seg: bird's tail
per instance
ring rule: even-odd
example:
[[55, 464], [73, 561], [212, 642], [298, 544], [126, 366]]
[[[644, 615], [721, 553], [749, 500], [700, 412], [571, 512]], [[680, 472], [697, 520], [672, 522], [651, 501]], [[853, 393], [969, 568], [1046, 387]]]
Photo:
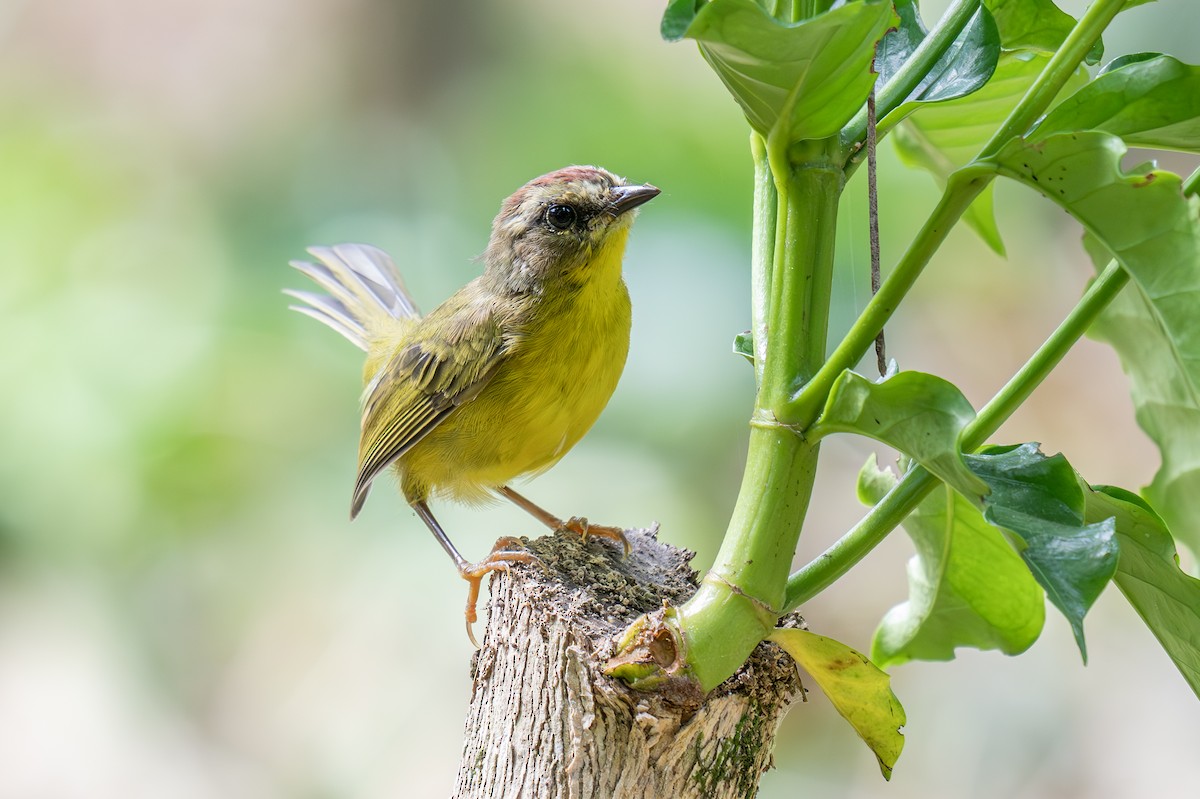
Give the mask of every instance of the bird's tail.
[[292, 261], [290, 265], [310, 278], [329, 293], [325, 294], [288, 289], [284, 293], [304, 303], [290, 308], [318, 320], [344, 336], [366, 352], [371, 341], [395, 329], [396, 323], [420, 318], [420, 313], [407, 291], [399, 271], [390, 257], [383, 251], [370, 245], [347, 243], [326, 247], [312, 247], [307, 250], [318, 262]]

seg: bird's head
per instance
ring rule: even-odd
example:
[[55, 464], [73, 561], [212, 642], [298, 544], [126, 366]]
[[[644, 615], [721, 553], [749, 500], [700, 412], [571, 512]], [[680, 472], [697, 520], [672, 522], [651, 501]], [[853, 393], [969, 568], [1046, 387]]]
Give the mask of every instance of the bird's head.
[[532, 180], [504, 201], [493, 223], [492, 235], [485, 256], [488, 272], [506, 283], [512, 290], [523, 291], [534, 290], [555, 279], [586, 279], [588, 267], [606, 244], [622, 244], [635, 215], [635, 209], [659, 194], [661, 190], [651, 185], [630, 185], [624, 179], [598, 167], [572, 166], [552, 172]]

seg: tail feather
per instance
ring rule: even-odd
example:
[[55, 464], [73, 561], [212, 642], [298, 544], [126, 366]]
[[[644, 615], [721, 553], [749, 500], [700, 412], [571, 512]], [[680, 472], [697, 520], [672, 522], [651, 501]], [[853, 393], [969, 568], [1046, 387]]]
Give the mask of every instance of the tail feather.
[[365, 351], [368, 345], [363, 335], [363, 329], [341, 302], [331, 296], [286, 288], [283, 293], [302, 302], [307, 305], [288, 305], [289, 309], [302, 313], [325, 324]]
[[[315, 263], [297, 260], [289, 262], [291, 266], [309, 278], [320, 287], [324, 289], [344, 307], [356, 305], [361, 302], [362, 293], [347, 287], [335, 273], [321, 263]], [[357, 279], [351, 278], [352, 284], [357, 288]], [[317, 250], [313, 249], [308, 251], [316, 254]]]
[[372, 246], [360, 244], [341, 244], [331, 247], [312, 247], [307, 251], [319, 262], [292, 261], [290, 265], [311, 279], [319, 286], [329, 292], [329, 296], [289, 289], [284, 292], [306, 304], [289, 307], [324, 323], [364, 350], [368, 349], [369, 342], [394, 320], [419, 319], [419, 311], [409, 295], [398, 269], [386, 253]]

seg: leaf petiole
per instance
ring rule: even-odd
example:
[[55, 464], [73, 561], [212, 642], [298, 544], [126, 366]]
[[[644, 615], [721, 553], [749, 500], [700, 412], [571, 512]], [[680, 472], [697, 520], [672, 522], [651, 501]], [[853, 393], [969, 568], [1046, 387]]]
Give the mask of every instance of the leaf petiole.
[[951, 174], [940, 201], [903, 256], [842, 341], [817, 373], [797, 394], [780, 417], [781, 421], [804, 428], [814, 421], [837, 377], [860, 360], [955, 224], [974, 200], [995, 176], [995, 168], [978, 162], [995, 154], [1008, 141], [1023, 134], [1045, 110], [1065, 85], [1111, 21], [1124, 6], [1125, 0], [1097, 0], [1076, 25], [1024, 97], [984, 147], [976, 161]]
[[[1072, 311], [1023, 366], [964, 429], [962, 439], [964, 451], [976, 449], [1026, 400], [1083, 335], [1094, 320], [1129, 281], [1128, 275], [1114, 259], [1089, 287]], [[789, 613], [829, 586], [866, 555], [896, 527], [940, 481], [922, 467], [914, 465], [888, 494], [878, 503], [849, 531], [828, 549], [789, 578], [784, 609]]]

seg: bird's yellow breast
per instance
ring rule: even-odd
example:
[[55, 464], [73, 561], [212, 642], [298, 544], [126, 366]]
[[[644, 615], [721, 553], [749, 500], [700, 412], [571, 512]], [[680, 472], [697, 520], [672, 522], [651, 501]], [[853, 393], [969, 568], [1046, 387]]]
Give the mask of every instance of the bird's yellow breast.
[[510, 355], [476, 398], [460, 407], [396, 463], [406, 490], [418, 487], [471, 502], [486, 499], [492, 490], [522, 475], [537, 472], [554, 464], [588, 431], [606, 405], [620, 378], [629, 348], [631, 313], [629, 296], [621, 275], [621, 261], [628, 229], [615, 231], [580, 273], [579, 283], [548, 290], [519, 330]]

